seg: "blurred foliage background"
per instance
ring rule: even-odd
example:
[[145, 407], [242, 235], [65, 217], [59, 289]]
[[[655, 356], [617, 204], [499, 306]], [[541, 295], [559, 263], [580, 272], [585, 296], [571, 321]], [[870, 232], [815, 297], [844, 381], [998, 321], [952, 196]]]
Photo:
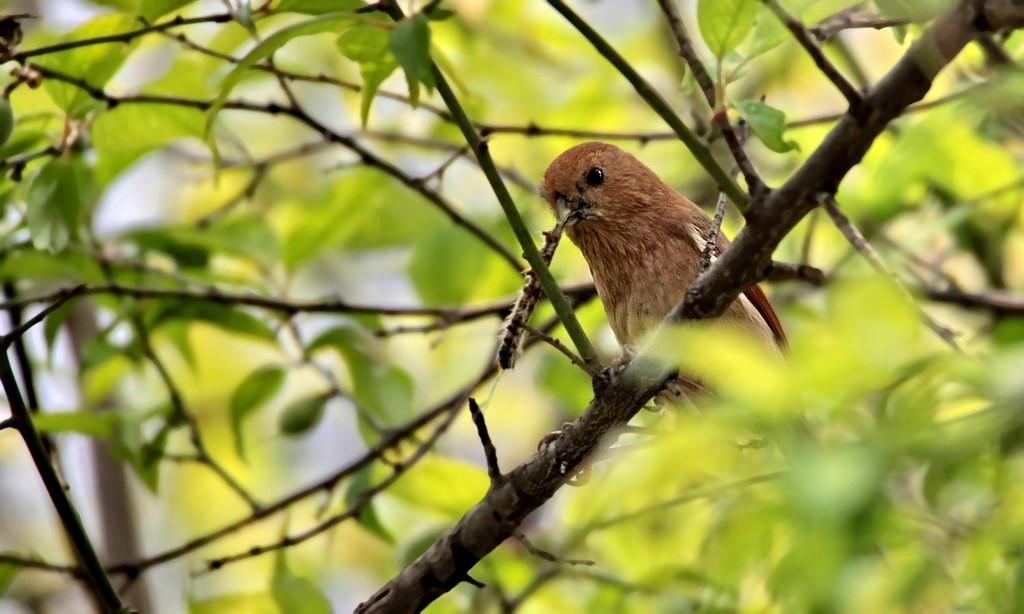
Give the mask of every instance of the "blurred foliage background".
[[[554, 223], [534, 187], [551, 158], [581, 140], [612, 140], [633, 152], [683, 194], [711, 209], [717, 188], [619, 73], [546, 3], [518, 0], [413, 2], [400, 25], [354, 1], [16, 0], [0, 3], [5, 14], [30, 14], [15, 45], [1, 75], [13, 130], [0, 149], [0, 272], [7, 315], [22, 322], [67, 288], [86, 283], [86, 292], [52, 314], [15, 348], [24, 391], [102, 559], [129, 602], [145, 612], [348, 612], [408, 563], [484, 495], [488, 482], [479, 441], [462, 399], [470, 393], [481, 401], [504, 469], [529, 458], [542, 435], [579, 414], [593, 395], [588, 376], [547, 343], [531, 344], [514, 370], [495, 376], [492, 364], [502, 313], [522, 284], [520, 250], [486, 180], [423, 70], [428, 48], [479, 126], [536, 241]], [[776, 259], [820, 266], [829, 276], [823, 289], [793, 282], [768, 287], [793, 346], [784, 364], [759, 355], [740, 340], [689, 332], [678, 345], [682, 363], [710, 378], [719, 393], [698, 411], [646, 412], [635, 421], [657, 431], [599, 463], [586, 487], [565, 489], [523, 527], [537, 548], [594, 565], [547, 561], [510, 540], [472, 572], [485, 589], [464, 584], [431, 607], [436, 612], [1020, 611], [1024, 606], [1021, 404], [1024, 397], [1024, 153], [1020, 33], [971, 45], [940, 75], [927, 101], [895, 122], [844, 182], [836, 198], [930, 315], [957, 334], [955, 351], [924, 327], [912, 302], [861, 259], [824, 215], [812, 214], [781, 244]], [[729, 45], [699, 47], [735, 116], [745, 115], [755, 129], [747, 148], [769, 185], [781, 184], [819, 144], [846, 103], [760, 1], [684, 2], [678, 3], [691, 32], [720, 42], [725, 18]], [[65, 566], [75, 564], [22, 440], [0, 430], [0, 612], [88, 611], [91, 600]], [[788, 0], [781, 3], [821, 35], [827, 55], [860, 87], [879, 80], [948, 2]], [[732, 164], [655, 2], [580, 1], [575, 6], [711, 144], [722, 165]], [[757, 430], [765, 418], [803, 411], [824, 445], [787, 463]], [[598, 300], [577, 307], [584, 328], [610, 361], [619, 352]], [[566, 288], [590, 280], [579, 251], [566, 241], [551, 266]], [[724, 229], [734, 236], [743, 218], [730, 211]], [[539, 327], [552, 316], [545, 303], [533, 319]], [[174, 550], [213, 532], [209, 545]], [[880, 19], [880, 28], [840, 26]]]

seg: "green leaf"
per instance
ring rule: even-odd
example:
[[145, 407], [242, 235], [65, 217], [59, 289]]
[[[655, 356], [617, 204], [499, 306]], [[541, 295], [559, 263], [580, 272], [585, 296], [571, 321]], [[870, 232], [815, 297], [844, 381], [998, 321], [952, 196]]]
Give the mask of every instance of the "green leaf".
[[405, 541], [402, 545], [398, 558], [399, 564], [404, 567], [411, 564], [431, 546], [442, 537], [447, 529], [444, 527], [436, 527], [428, 530], [410, 540]]
[[414, 380], [404, 369], [394, 365], [384, 365], [373, 362], [361, 361], [350, 361], [348, 365], [354, 381], [354, 396], [356, 401], [390, 423], [397, 424], [412, 417], [414, 388]]
[[33, 414], [32, 421], [38, 431], [50, 433], [74, 432], [98, 439], [111, 440], [117, 435], [120, 423], [120, 416], [116, 412], [110, 411], [97, 412], [91, 411], [70, 411], [66, 412], [50, 412]]
[[768, 7], [762, 7], [757, 15], [751, 43], [746, 52], [747, 59], [751, 59], [763, 54], [781, 45], [791, 38], [791, 34], [786, 27]]
[[282, 434], [290, 436], [304, 435], [318, 425], [323, 416], [328, 399], [326, 395], [321, 394], [316, 396], [304, 398], [294, 402], [285, 409], [279, 420], [279, 427]]
[[245, 459], [244, 444], [242, 434], [242, 424], [244, 420], [278, 392], [285, 380], [285, 373], [283, 369], [275, 365], [262, 367], [252, 372], [237, 386], [232, 394], [229, 405], [231, 426], [235, 444], [236, 451], [239, 457]]
[[[21, 566], [10, 563], [0, 563], [0, 598], [2, 598], [17, 574], [23, 569]], [[14, 556], [25, 556], [17, 552], [11, 552], [7, 551], [1, 553]]]
[[288, 568], [285, 556], [285, 550], [279, 550], [276, 557], [274, 574], [271, 583], [271, 593], [281, 612], [291, 614], [331, 614], [332, 610], [330, 602], [316, 584], [305, 578], [294, 575]]
[[30, 279], [34, 280], [65, 281], [76, 283], [92, 282], [104, 280], [103, 275], [95, 261], [67, 252], [51, 253], [27, 249], [13, 252], [6, 256], [0, 264], [0, 278], [19, 281]]
[[107, 182], [145, 154], [181, 138], [188, 137], [202, 138], [202, 111], [177, 105], [148, 104], [142, 105], [123, 104], [97, 115], [91, 133], [93, 144], [98, 154], [97, 169], [101, 183]]
[[52, 366], [53, 354], [53, 347], [60, 329], [67, 318], [72, 312], [73, 306], [73, 302], [68, 302], [49, 314], [44, 321], [44, 337], [46, 344], [48, 365]]
[[720, 59], [737, 48], [753, 28], [756, 15], [761, 3], [756, 0], [699, 0], [697, 7], [698, 24], [702, 37], [713, 54]]
[[209, 302], [188, 302], [168, 300], [158, 302], [157, 306], [147, 310], [145, 314], [147, 327], [153, 329], [166, 322], [190, 321], [200, 321], [212, 324], [228, 331], [257, 338], [263, 340], [272, 341], [276, 338], [273, 330], [262, 320], [236, 307]]
[[281, 257], [290, 270], [330, 250], [341, 249], [356, 251], [407, 246], [426, 231], [449, 221], [418, 194], [412, 193], [393, 178], [375, 169], [360, 167], [349, 171], [312, 199], [293, 202], [290, 208], [299, 222], [283, 233]]
[[541, 363], [538, 369], [537, 383], [561, 404], [562, 408], [566, 411], [576, 414], [586, 407], [593, 394], [592, 389], [592, 381], [590, 377], [565, 357], [556, 353], [548, 353], [541, 359]]
[[24, 124], [17, 122], [16, 129], [13, 137], [7, 143], [0, 147], [0, 159], [6, 159], [45, 146], [48, 142], [50, 137], [47, 131], [31, 129], [24, 129]]
[[171, 12], [188, 5], [196, 0], [142, 0], [139, 10], [139, 15], [144, 19], [151, 22]]
[[6, 98], [0, 98], [0, 146], [5, 145], [13, 132], [15, 123], [13, 111], [10, 101]]
[[353, 396], [355, 401], [389, 423], [398, 423], [411, 417], [414, 391], [414, 381], [406, 371], [395, 365], [387, 364], [383, 351], [367, 333], [350, 324], [328, 330], [312, 342], [306, 350], [311, 353], [325, 347], [333, 347], [345, 360], [354, 387]]
[[225, 77], [220, 86], [220, 92], [207, 112], [206, 133], [208, 134], [214, 120], [223, 107], [230, 93], [246, 74], [251, 67], [295, 38], [328, 32], [335, 32], [357, 18], [356, 14], [350, 11], [345, 11], [325, 14], [278, 30], [259, 43], [236, 64], [234, 69]]
[[313, 15], [320, 15], [335, 12], [364, 8], [368, 5], [361, 0], [281, 0], [274, 10], [275, 13], [291, 12], [308, 14]]
[[430, 52], [430, 30], [427, 18], [422, 13], [417, 14], [396, 24], [391, 32], [388, 45], [391, 52], [405, 72], [413, 105], [417, 106], [419, 94], [418, 84], [423, 83], [430, 90], [434, 85]]
[[854, 516], [862, 511], [878, 493], [885, 468], [878, 452], [865, 448], [852, 447], [838, 448], [826, 453], [817, 450], [813, 452], [814, 457], [806, 459], [796, 467], [790, 477], [791, 502], [805, 521], [831, 525]]
[[170, 429], [166, 428], [161, 428], [156, 438], [148, 442], [144, 442], [131, 460], [136, 472], [140, 479], [150, 492], [155, 494], [158, 490], [160, 461], [163, 457]]
[[[344, 502], [349, 510], [360, 504], [361, 495], [374, 484], [372, 480], [374, 471], [373, 464], [368, 464], [354, 474], [347, 484], [344, 496]], [[367, 530], [389, 544], [395, 544], [394, 538], [382, 524], [376, 512], [373, 502], [371, 501], [364, 506], [361, 512], [357, 517], [357, 521]]]
[[381, 84], [398, 66], [398, 62], [389, 48], [389, 33], [381, 28], [365, 25], [351, 29], [338, 38], [337, 47], [345, 57], [360, 64], [360, 73], [363, 79], [363, 86], [360, 111], [362, 124], [365, 128], [367, 123], [370, 107], [377, 90]]
[[183, 268], [205, 268], [209, 262], [210, 254], [208, 247], [203, 245], [199, 245], [195, 238], [187, 233], [183, 236], [171, 228], [163, 228], [159, 229], [143, 229], [134, 231], [125, 236], [127, 240], [136, 244], [144, 251], [150, 250], [163, 253], [170, 257], [179, 266]]
[[882, 16], [890, 18], [908, 18], [914, 22], [920, 23], [925, 22], [950, 12], [956, 4], [956, 0], [877, 0], [876, 3]]
[[431, 21], [444, 21], [456, 15], [455, 11], [444, 8], [433, 8], [426, 17]]
[[479, 279], [488, 271], [487, 263], [491, 256], [488, 248], [462, 228], [449, 223], [425, 233], [414, 244], [409, 264], [409, 274], [416, 290], [427, 304], [441, 305], [460, 304], [470, 297], [478, 286]]
[[[84, 80], [92, 87], [102, 89], [128, 56], [128, 50], [133, 43], [116, 42], [104, 44], [88, 45], [47, 55], [37, 60], [42, 65], [56, 69]], [[83, 88], [53, 79], [44, 79], [43, 85], [56, 104], [69, 114], [80, 119], [91, 109], [99, 104]], [[132, 29], [132, 17], [122, 13], [111, 13], [90, 20], [69, 34], [60, 38], [63, 43], [112, 35]]]
[[470, 463], [434, 456], [426, 456], [412, 467], [388, 489], [388, 494], [424, 512], [434, 512], [448, 519], [458, 519], [471, 507], [477, 503], [482, 495], [487, 491], [489, 481], [483, 469]]
[[252, 15], [252, 7], [249, 0], [242, 0], [239, 4], [235, 4], [231, 10], [232, 16], [237, 23], [247, 30], [252, 36], [257, 37], [258, 33]]
[[183, 227], [179, 236], [191, 238], [197, 244], [206, 246], [213, 253], [227, 253], [268, 265], [278, 262], [278, 240], [273, 228], [265, 215], [243, 214], [225, 218], [203, 228]]
[[29, 189], [27, 203], [27, 225], [32, 238], [33, 245], [38, 249], [56, 252], [64, 248], [73, 237], [77, 236], [79, 216], [82, 205], [82, 195], [76, 170], [74, 164], [63, 159], [52, 159], [43, 168], [33, 181]]
[[196, 357], [189, 333], [189, 328], [186, 322], [166, 323], [160, 328], [162, 332], [179, 353], [194, 373], [197, 366]]
[[370, 351], [370, 345], [373, 341], [366, 332], [360, 329], [356, 324], [352, 323], [334, 327], [322, 333], [307, 346], [306, 351], [312, 354], [323, 348], [334, 348], [342, 357], [347, 358], [350, 352], [364, 354]]
[[737, 101], [734, 106], [747, 121], [756, 136], [771, 150], [780, 153], [784, 153], [794, 149], [800, 149], [795, 142], [783, 138], [786, 127], [785, 122], [785, 114], [780, 110], [770, 106], [758, 100]]

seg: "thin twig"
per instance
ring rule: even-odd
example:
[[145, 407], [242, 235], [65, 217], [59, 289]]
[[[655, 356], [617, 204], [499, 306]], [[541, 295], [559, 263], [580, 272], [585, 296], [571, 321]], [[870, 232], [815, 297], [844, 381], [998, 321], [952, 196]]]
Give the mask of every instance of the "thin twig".
[[246, 551], [209, 560], [203, 573], [218, 570], [229, 564], [259, 556], [293, 546], [304, 542], [323, 533], [342, 522], [359, 516], [372, 500], [374, 496], [387, 489], [428, 452], [432, 449], [437, 440], [447, 431], [458, 415], [458, 411], [450, 410], [445, 418], [422, 444], [407, 458], [399, 464], [393, 465], [391, 475], [380, 482], [362, 492], [357, 503], [343, 512], [325, 520], [302, 532], [285, 536], [273, 543], [250, 547]]
[[592, 369], [585, 361], [559, 340], [528, 324], [522, 327], [534, 337], [539, 339], [564, 355], [575, 365], [587, 374], [592, 379], [597, 378], [601, 372]]
[[116, 43], [125, 43], [146, 34], [164, 31], [173, 28], [203, 23], [225, 23], [233, 21], [234, 17], [229, 13], [222, 13], [188, 18], [177, 16], [170, 21], [148, 26], [138, 29], [115, 34], [84, 39], [68, 41], [21, 51], [12, 54], [9, 59], [22, 64], [28, 59], [32, 57], [54, 54], [63, 51], [94, 45]]
[[809, 284], [813, 286], [821, 286], [825, 284], [826, 278], [825, 272], [819, 268], [804, 264], [793, 264], [776, 261], [773, 260], [764, 278], [767, 281], [801, 281]]
[[853, 224], [851, 220], [843, 213], [834, 197], [829, 194], [821, 194], [820, 199], [826, 210], [836, 226], [852, 246], [880, 273], [891, 279], [914, 307], [922, 321], [945, 342], [957, 351], [961, 350], [955, 340], [955, 334], [950, 330], [934, 321], [918, 304], [915, 298], [898, 277], [886, 264], [880, 255]]
[[573, 566], [595, 566], [594, 560], [582, 559], [564, 558], [542, 549], [534, 544], [528, 538], [524, 532], [517, 530], [513, 535], [531, 554], [549, 562], [556, 563], [560, 563]]
[[727, 198], [724, 192], [719, 192], [714, 215], [708, 235], [705, 239], [705, 244], [702, 250], [698, 270], [698, 276], [703, 273], [709, 268], [713, 258], [718, 252], [717, 242], [721, 226], [724, 220], [727, 202]]
[[[737, 133], [729, 119], [724, 100], [718, 100], [714, 84], [703, 63], [699, 58], [677, 9], [675, 0], [657, 0], [679, 46], [679, 54], [686, 61], [702, 91], [713, 115], [713, 121], [720, 131], [726, 142], [755, 202], [762, 194], [765, 186], [743, 147], [745, 139], [741, 133]], [[736, 173], [731, 173], [730, 178], [734, 177]]]
[[643, 516], [664, 511], [681, 505], [705, 499], [713, 498], [743, 487], [776, 480], [786, 475], [786, 471], [778, 471], [754, 476], [715, 486], [689, 492], [677, 497], [646, 506], [639, 509], [609, 518], [603, 519], [587, 525], [569, 542], [573, 544], [582, 539], [585, 535], [636, 519]]
[[[217, 475], [238, 496], [246, 502], [252, 510], [257, 510], [262, 506], [253, 496], [210, 455], [202, 438], [197, 419], [188, 409], [181, 394], [164, 362], [156, 353], [149, 339], [149, 334], [140, 316], [136, 314], [130, 318], [143, 355], [154, 367], [168, 393], [174, 417], [185, 421], [189, 429], [190, 439], [199, 462], [205, 465]], [[169, 428], [174, 420], [170, 420], [165, 428]]]
[[801, 22], [794, 17], [776, 0], [762, 0], [769, 7], [790, 31], [798, 42], [808, 53], [818, 68], [836, 87], [846, 99], [850, 107], [850, 111], [855, 115], [859, 114], [864, 102], [861, 92], [847, 80], [825, 55], [818, 43], [811, 35]]
[[[510, 312], [503, 322], [501, 328], [500, 341], [496, 359], [499, 367], [506, 370], [514, 368], [527, 325], [542, 294], [542, 289], [537, 275], [532, 269], [524, 272], [526, 282], [519, 294]], [[546, 265], [550, 263], [561, 237], [566, 220], [559, 218], [552, 230], [544, 233], [545, 241], [540, 251], [542, 259]]]
[[47, 307], [41, 310], [31, 318], [18, 326], [0, 338], [0, 350], [6, 351], [13, 342], [34, 326], [42, 322], [45, 318], [58, 309], [74, 297], [79, 295], [86, 289], [84, 284], [72, 288], [60, 291], [53, 296], [48, 302], [50, 303]]
[[979, 292], [966, 292], [954, 286], [943, 289], [924, 289], [923, 292], [930, 301], [951, 304], [967, 308], [987, 310], [997, 314], [1008, 315], [1024, 315], [1024, 297], [1013, 295], [1002, 291], [990, 290]]
[[488, 476], [492, 485], [497, 485], [502, 481], [503, 477], [498, 462], [496, 449], [490, 437], [484, 416], [476, 400], [471, 396], [468, 401], [471, 415], [484, 451]]
[[875, 17], [856, 19], [850, 16], [840, 19], [827, 19], [807, 29], [819, 42], [826, 42], [842, 31], [853, 29], [872, 29], [879, 30], [907, 25], [912, 23], [910, 19], [904, 18], [896, 18], [888, 19]]

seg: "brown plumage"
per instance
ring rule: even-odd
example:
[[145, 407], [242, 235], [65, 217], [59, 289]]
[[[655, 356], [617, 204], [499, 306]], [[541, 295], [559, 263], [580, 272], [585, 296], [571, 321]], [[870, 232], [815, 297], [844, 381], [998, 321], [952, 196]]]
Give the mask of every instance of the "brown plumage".
[[[566, 234], [581, 250], [590, 268], [612, 329], [622, 346], [636, 346], [682, 299], [686, 290], [696, 278], [702, 250], [712, 222], [698, 206], [668, 186], [650, 169], [632, 155], [613, 145], [589, 141], [565, 151], [550, 164], [541, 183], [541, 193], [557, 216], [569, 213]], [[772, 347], [785, 348], [786, 338], [782, 326], [761, 288], [755, 285], [747, 289], [721, 316], [721, 321], [748, 331]], [[721, 253], [728, 246], [727, 240], [720, 235], [716, 246]]]

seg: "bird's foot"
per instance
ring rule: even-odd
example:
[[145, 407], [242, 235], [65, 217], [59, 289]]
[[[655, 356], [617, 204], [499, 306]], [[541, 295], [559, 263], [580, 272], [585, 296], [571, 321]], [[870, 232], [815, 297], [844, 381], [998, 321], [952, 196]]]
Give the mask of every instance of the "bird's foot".
[[677, 404], [681, 402], [681, 400], [686, 398], [686, 394], [680, 385], [677, 379], [673, 379], [666, 383], [665, 387], [654, 396], [652, 400], [653, 405], [645, 405], [644, 409], [655, 412], [663, 410], [666, 405]]
[[[571, 486], [582, 486], [589, 482], [591, 474], [589, 466], [585, 466], [581, 469], [577, 470], [574, 475], [569, 475], [569, 470], [567, 465], [567, 461], [555, 459], [559, 463], [558, 472], [566, 476], [566, 483]], [[541, 454], [546, 454], [549, 448], [567, 431], [574, 427], [574, 423], [568, 421], [563, 423], [559, 429], [545, 434], [538, 443], [538, 452]]]
[[555, 443], [560, 438], [562, 434], [573, 426], [573, 422], [569, 421], [565, 421], [558, 430], [552, 431], [543, 436], [538, 443], [537, 451], [542, 454], [546, 452], [548, 447]]
[[626, 345], [622, 347], [624, 352], [607, 367], [603, 369], [593, 381], [593, 386], [595, 394], [599, 394], [603, 388], [615, 382], [620, 374], [627, 368], [637, 353], [635, 349], [632, 345]]

